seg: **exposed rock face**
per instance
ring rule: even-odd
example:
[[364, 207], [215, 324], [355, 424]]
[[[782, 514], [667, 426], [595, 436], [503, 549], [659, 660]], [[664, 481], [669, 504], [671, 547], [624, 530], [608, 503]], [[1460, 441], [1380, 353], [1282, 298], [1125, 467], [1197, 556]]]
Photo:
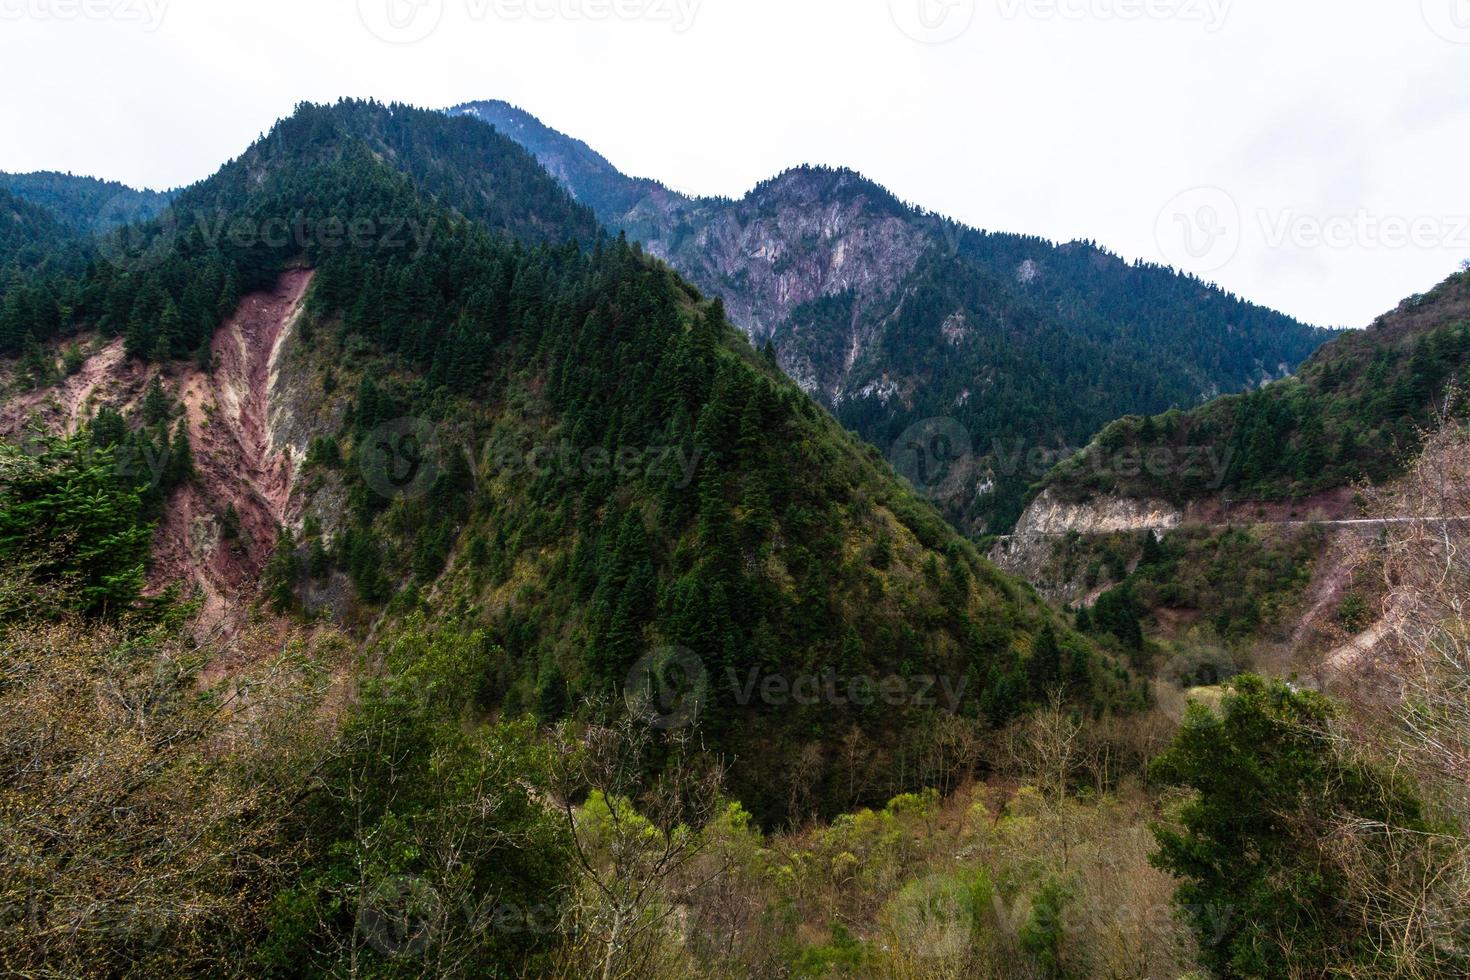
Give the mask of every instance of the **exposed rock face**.
[[[694, 219], [695, 233], [686, 236], [673, 226], [644, 240], [649, 250], [697, 273], [700, 280], [742, 287], [720, 290], [734, 319], [758, 342], [771, 337], [799, 305], [852, 291], [862, 295], [889, 296], [931, 242], [903, 215], [893, 212], [891, 201], [875, 196], [873, 185], [851, 172], [804, 169], [790, 171], [756, 189], [741, 202], [705, 204], [675, 210], [677, 217], [712, 219], [705, 223]], [[652, 218], [650, 206], [633, 213]]]
[[[493, 101], [464, 104], [447, 111], [477, 118], [521, 143], [610, 230], [625, 233], [704, 291], [722, 298], [730, 318], [758, 345], [773, 343], [781, 368], [807, 392], [886, 454], [897, 436], [922, 419], [949, 417], [971, 433], [977, 453], [991, 453], [1000, 442], [1050, 449], [1079, 445], [1114, 417], [1191, 405], [1197, 392], [1243, 389], [1259, 382], [1269, 365], [1297, 362], [1325, 338], [1308, 327], [1161, 267], [1128, 263], [1086, 241], [1061, 245], [1038, 238], [978, 231], [906, 204], [872, 181], [844, 168], [798, 167], [759, 185], [740, 199], [686, 197], [652, 180], [628, 177], [581, 141], [557, 132], [515, 106]], [[936, 502], [955, 525], [968, 532], [1005, 526], [1018, 511], [1029, 481], [1008, 475], [984, 493], [964, 486]], [[1106, 385], [1078, 375], [1083, 363], [1108, 377]]]
[[1085, 502], [1071, 502], [1060, 500], [1048, 490], [1041, 493], [1026, 509], [1016, 527], [1015, 535], [1053, 535], [1071, 532], [1091, 534], [1149, 530], [1162, 531], [1177, 527], [1183, 520], [1183, 513], [1176, 507], [1164, 501], [1101, 496]]
[[[851, 171], [799, 167], [761, 185], [740, 201], [680, 198], [667, 192], [651, 194], [624, 216], [623, 222], [651, 253], [673, 265], [707, 291], [724, 297], [729, 315], [758, 344], [775, 343], [783, 368], [810, 393], [833, 405], [874, 378], [853, 374], [881, 333], [881, 325], [901, 301], [900, 290], [923, 254], [937, 245], [932, 231], [880, 188]], [[799, 314], [807, 304], [837, 298], [846, 305], [840, 316], [819, 318]]]
[[[155, 538], [154, 582], [190, 580], [204, 592], [206, 619], [224, 614], [240, 591], [253, 588], [257, 575], [274, 550], [277, 528], [291, 522], [294, 489], [306, 450], [280, 438], [282, 413], [273, 410], [270, 397], [281, 388], [278, 366], [284, 349], [289, 348], [302, 314], [304, 297], [312, 279], [309, 269], [287, 272], [273, 291], [243, 296], [238, 312], [219, 328], [213, 342], [214, 370], [206, 372], [194, 366], [171, 374], [169, 386], [185, 407], [197, 476], [174, 491]], [[220, 517], [232, 505], [241, 519], [239, 540], [223, 541]]]
[[[182, 410], [189, 434], [196, 476], [173, 491], [155, 534], [149, 584], [153, 591], [181, 581], [203, 594], [205, 623], [220, 622], [230, 609], [242, 609], [274, 547], [278, 527], [299, 528], [308, 503], [299, 478], [311, 438], [338, 429], [342, 409], [324, 410], [316, 390], [310, 347], [299, 342], [304, 300], [312, 279], [311, 270], [287, 271], [273, 290], [244, 296], [237, 312], [218, 328], [212, 344], [214, 367], [207, 371], [193, 364], [175, 364], [163, 370], [125, 358], [121, 339], [90, 341], [93, 350], [80, 371], [55, 386], [10, 397], [0, 411], [0, 434], [13, 437], [35, 426], [57, 434], [75, 432], [105, 405], [127, 413], [138, 408], [155, 374]], [[240, 534], [234, 541], [223, 539], [221, 518], [231, 505], [239, 516]], [[313, 508], [335, 513], [328, 486], [313, 493], [329, 505]], [[141, 460], [140, 465], [161, 472], [163, 460]]]
[[989, 556], [1002, 570], [1031, 582], [1046, 599], [1059, 604], [1091, 604], [1100, 590], [1087, 584], [1082, 568], [1067, 568], [1056, 560], [1059, 549], [1069, 535], [1098, 536], [1153, 530], [1161, 536], [1185, 522], [1185, 513], [1163, 501], [1101, 496], [1082, 502], [1061, 501], [1048, 490], [1042, 492], [1025, 510], [1013, 534], [997, 541]]

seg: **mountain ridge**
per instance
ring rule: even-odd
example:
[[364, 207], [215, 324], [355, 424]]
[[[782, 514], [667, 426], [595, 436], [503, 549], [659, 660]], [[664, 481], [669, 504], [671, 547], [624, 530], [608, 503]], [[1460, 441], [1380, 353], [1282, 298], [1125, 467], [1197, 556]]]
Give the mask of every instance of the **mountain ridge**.
[[[555, 719], [622, 690], [648, 657], [675, 650], [699, 663], [708, 685], [695, 690], [705, 733], [722, 754], [747, 760], [732, 785], [763, 820], [840, 808], [909, 788], [892, 762], [924, 739], [937, 704], [874, 705], [854, 718], [841, 704], [753, 698], [728, 678], [890, 677], [916, 689], [927, 676], [965, 694], [956, 709], [1001, 725], [1066, 676], [1069, 694], [1097, 711], [1136, 705], [1142, 696], [1119, 666], [1064, 625], [1022, 585], [1001, 575], [863, 445], [795, 387], [692, 287], [631, 244], [602, 235], [584, 245], [588, 217], [519, 146], [481, 125], [400, 106], [347, 102], [303, 106], [212, 178], [181, 193], [173, 208], [216, 213], [229, 224], [295, 215], [303, 238], [281, 245], [226, 237], [213, 249], [196, 228], [168, 237], [169, 258], [145, 268], [126, 261], [94, 270], [72, 289], [95, 300], [72, 309], [60, 333], [89, 328], [107, 342], [81, 371], [112, 362], [135, 375], [117, 402], [96, 386], [77, 396], [89, 427], [105, 416], [108, 448], [198, 447], [200, 460], [159, 494], [167, 565], [218, 564], [226, 586], [256, 571], [271, 604], [331, 619], [366, 636], [390, 634], [415, 613], [432, 614], [442, 630], [482, 631], [495, 653], [477, 701], [482, 709]], [[807, 765], [800, 788], [790, 773], [816, 732], [853, 725], [869, 750], [858, 769]], [[414, 246], [320, 236], [319, 230], [368, 218], [434, 230]], [[243, 298], [206, 333], [230, 292], [196, 294], [202, 280], [235, 284]], [[137, 255], [151, 256], [169, 220], [127, 237]], [[480, 156], [495, 163], [455, 180], [446, 164]], [[244, 469], [231, 480], [219, 468], [225, 456]], [[406, 445], [440, 447], [432, 456], [407, 455]], [[636, 466], [595, 465], [633, 452]], [[187, 311], [176, 334], [164, 310]], [[1032, 667], [1038, 642], [1056, 656]], [[210, 346], [180, 367], [203, 335]]]
[[[974, 230], [912, 205], [849, 168], [808, 166], [790, 167], [736, 199], [681, 196], [653, 180], [627, 178], [594, 150], [505, 102], [462, 103], [447, 112], [471, 116], [522, 140], [609, 228], [621, 229], [709, 293], [722, 297], [732, 318], [758, 344], [770, 343], [788, 374], [871, 443], [895, 454], [913, 425], [932, 418], [950, 419], [968, 434], [961, 475], [947, 482], [937, 501], [951, 521], [969, 532], [1006, 530], [1018, 515], [1030, 478], [996, 466], [996, 445], [1022, 438], [1029, 448], [1057, 452], [1080, 445], [1104, 424], [1131, 408], [1153, 411], [1195, 405], [1222, 391], [1240, 390], [1285, 375], [1329, 335], [1198, 280], [1146, 262], [1129, 263], [1088, 241], [1057, 243], [1034, 237]], [[1113, 382], [1105, 387], [1079, 380], [1084, 363]]]

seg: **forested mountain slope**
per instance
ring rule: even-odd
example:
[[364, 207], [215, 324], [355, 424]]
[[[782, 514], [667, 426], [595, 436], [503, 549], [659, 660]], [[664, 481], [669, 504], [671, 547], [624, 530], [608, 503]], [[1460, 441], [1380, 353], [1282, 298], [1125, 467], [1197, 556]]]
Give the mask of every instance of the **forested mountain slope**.
[[506, 103], [478, 101], [449, 110], [483, 120], [523, 143], [611, 229], [621, 229], [726, 304], [732, 319], [758, 344], [772, 343], [782, 368], [868, 441], [899, 460], [913, 443], [947, 439], [946, 478], [917, 480], [953, 522], [970, 531], [1007, 529], [1017, 516], [1027, 487], [1047, 471], [1046, 456], [1080, 445], [1108, 421], [1128, 412], [1187, 408], [1221, 392], [1241, 390], [1287, 374], [1329, 335], [1196, 280], [1147, 263], [1128, 263], [1089, 242], [1058, 244], [1034, 237], [976, 231], [911, 207], [855, 172], [802, 166], [763, 183], [740, 200], [684, 197], [652, 181], [626, 178], [592, 150]]
[[172, 192], [133, 189], [118, 182], [55, 172], [38, 172], [25, 174], [0, 173], [0, 188], [45, 209], [75, 233], [81, 235], [102, 233], [119, 226], [148, 220], [155, 217], [165, 209], [173, 196]]
[[1398, 478], [1420, 455], [1425, 435], [1466, 418], [1465, 388], [1470, 381], [1470, 275], [1469, 269], [1404, 302], [1363, 330], [1347, 333], [1321, 348], [1293, 377], [1243, 395], [1225, 396], [1193, 411], [1123, 418], [1106, 427], [1086, 450], [1059, 465], [1038, 486], [1014, 534], [998, 543], [991, 555], [1006, 569], [1029, 579], [1053, 601], [1085, 607], [1080, 618], [1089, 628], [1128, 632], [1140, 649], [1156, 640], [1149, 656], [1185, 683], [1211, 683], [1244, 667], [1310, 675], [1323, 684], [1343, 683], [1391, 630], [1394, 612], [1380, 601], [1385, 591], [1380, 541], [1398, 517], [1366, 503], [1375, 496], [1391, 498]]
[[32, 270], [53, 258], [70, 240], [71, 234], [48, 210], [0, 189], [0, 280], [9, 279], [12, 273]]
[[[284, 524], [263, 576], [275, 605], [317, 612], [382, 636], [419, 610], [481, 646], [487, 662], [470, 698], [484, 711], [558, 718], [594, 698], [621, 698], [640, 664], [685, 672], [684, 699], [711, 751], [732, 762], [732, 788], [763, 818], [827, 811], [890, 793], [910, 782], [946, 690], [955, 709], [1000, 725], [1059, 684], [1093, 711], [1140, 703], [1123, 669], [1066, 629], [1021, 585], [998, 574], [896, 477], [877, 453], [843, 431], [724, 320], [723, 310], [631, 244], [599, 236], [589, 211], [573, 203], [521, 148], [476, 122], [395, 106], [353, 102], [302, 108], [214, 177], [181, 193], [168, 214], [128, 235], [128, 252], [45, 289], [73, 300], [49, 310], [52, 334], [96, 330], [97, 354], [161, 364], [160, 396], [108, 407], [104, 388], [79, 395], [93, 444], [107, 448], [203, 446], [207, 461], [172, 475], [155, 512], [190, 547], [256, 556], [274, 518]], [[767, 680], [887, 678], [915, 696], [865, 706], [768, 692]], [[236, 317], [223, 344], [215, 325], [239, 304], [265, 303], [300, 267], [314, 270], [302, 316], [247, 330]], [[253, 229], [289, 216], [294, 232], [284, 241], [242, 234], [211, 239], [194, 214]], [[212, 477], [213, 512], [190, 484], [220, 453], [249, 462], [236, 484]], [[222, 412], [239, 421], [242, 451], [212, 442]], [[198, 395], [198, 370], [242, 379]], [[235, 346], [265, 343], [252, 365], [231, 366]], [[855, 740], [843, 763], [819, 748], [845, 736]], [[194, 499], [185, 528], [168, 515], [183, 493]], [[375, 232], [358, 239], [339, 231], [359, 225]]]
[[[1224, 495], [1239, 501], [1300, 500], [1365, 478], [1379, 483], [1396, 475], [1418, 454], [1423, 430], [1436, 424], [1444, 411], [1463, 411], [1463, 393], [1470, 373], [1470, 270], [1452, 276], [1427, 293], [1411, 297], [1364, 329], [1346, 333], [1318, 350], [1293, 377], [1250, 393], [1223, 397], [1193, 411], [1122, 419], [1108, 426], [1084, 452], [1057, 467], [1041, 485], [1051, 499], [1082, 500], [1094, 494], [1163, 499], [1180, 506]], [[1218, 460], [1218, 468], [1202, 466], [1178, 473], [1159, 466], [1120, 467], [1107, 464], [1121, 456], [1147, 458], [1151, 453], [1158, 459], [1195, 456]]]
[[[165, 212], [62, 265], [19, 268], [6, 281], [0, 412], [0, 970], [10, 975], [129, 976], [1176, 976], [1198, 964], [1258, 976], [1375, 970], [1386, 960], [1424, 977], [1465, 973], [1464, 847], [1459, 713], [1448, 687], [1400, 731], [1441, 733], [1387, 759], [1310, 691], [1246, 677], [1179, 717], [1179, 691], [1235, 666], [1203, 644], [1174, 649], [1143, 633], [1137, 596], [1239, 593], [1295, 576], [1305, 564], [1235, 538], [1120, 541], [1105, 573], [1124, 580], [1069, 622], [991, 564], [728, 322], [724, 308], [635, 244], [606, 235], [521, 148], [478, 122], [377, 103], [307, 104]], [[1398, 541], [1397, 588], [1440, 594], [1403, 621], [1444, 626], [1429, 645], [1456, 655], [1459, 542]], [[1412, 503], [1431, 512], [1448, 479], [1465, 495], [1460, 441], [1446, 441], [1422, 467]], [[1418, 308], [1437, 323], [1464, 299], [1452, 288]]]

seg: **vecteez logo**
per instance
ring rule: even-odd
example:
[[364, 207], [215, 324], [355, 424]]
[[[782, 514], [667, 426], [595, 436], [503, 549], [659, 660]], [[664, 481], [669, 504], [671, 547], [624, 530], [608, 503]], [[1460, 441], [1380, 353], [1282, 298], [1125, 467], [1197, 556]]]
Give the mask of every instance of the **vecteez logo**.
[[138, 221], [131, 193], [126, 192], [112, 198], [96, 210], [93, 226], [99, 231], [96, 243], [99, 256], [123, 272], [140, 273], [156, 267], [172, 256], [180, 234], [179, 216], [173, 208], [169, 208], [152, 221]]
[[1457, 44], [1470, 44], [1470, 0], [1421, 0], [1421, 9], [1425, 21], [1433, 32], [1444, 40]]
[[957, 483], [966, 478], [973, 464], [974, 452], [970, 433], [959, 421], [948, 417], [936, 417], [916, 422], [903, 432], [890, 449], [889, 462], [920, 494], [931, 497], [956, 489]]
[[419, 499], [429, 492], [438, 476], [441, 451], [434, 428], [427, 420], [416, 418], [400, 418], [379, 426], [361, 440], [355, 452], [358, 467], [366, 485], [381, 496], [390, 499]]
[[358, 0], [358, 13], [363, 24], [374, 35], [387, 43], [400, 44], [412, 44], [426, 39], [436, 31], [442, 21], [445, 8], [445, 0]]
[[1290, 209], [1279, 212], [1260, 212], [1259, 219], [1262, 236], [1268, 248], [1294, 247], [1300, 249], [1330, 248], [1421, 249], [1470, 250], [1470, 215], [1380, 215], [1363, 208], [1350, 213], [1320, 215], [1302, 214]]
[[170, 0], [0, 0], [0, 22], [18, 22], [24, 20], [70, 22], [81, 21], [135, 23], [145, 32], [151, 33], [157, 31], [163, 22]]
[[915, 41], [926, 44], [943, 44], [959, 38], [969, 30], [976, 16], [976, 0], [889, 0], [890, 13], [894, 23], [902, 33]]
[[1001, 15], [1006, 19], [1058, 20], [1072, 22], [1099, 21], [1139, 22], [1143, 21], [1170, 22], [1201, 25], [1207, 33], [1215, 33], [1223, 28], [1228, 18], [1232, 0], [999, 0]]
[[672, 646], [657, 648], [640, 658], [629, 671], [625, 679], [624, 692], [625, 701], [630, 712], [648, 726], [666, 731], [679, 729], [695, 723], [709, 694], [710, 682], [708, 673], [701, 659], [687, 648]]
[[1161, 254], [1170, 266], [1195, 273], [1209, 273], [1221, 269], [1235, 257], [1241, 245], [1242, 229], [1240, 209], [1232, 196], [1219, 187], [1198, 187], [1177, 195], [1166, 204], [1156, 219], [1155, 236]]
[[[540, 23], [553, 22], [600, 22], [615, 21], [670, 24], [675, 33], [681, 34], [693, 28], [702, 0], [462, 0], [462, 13], [472, 25], [492, 20], [498, 23], [529, 21]], [[360, 18], [370, 32], [384, 41], [396, 44], [413, 44], [428, 38], [442, 23], [446, 9], [445, 0], [358, 0]]]
[[442, 904], [438, 893], [428, 882], [416, 877], [396, 876], [377, 885], [364, 899], [358, 910], [357, 933], [374, 949], [388, 958], [410, 957], [422, 955], [431, 948], [436, 940], [435, 929], [441, 918]]

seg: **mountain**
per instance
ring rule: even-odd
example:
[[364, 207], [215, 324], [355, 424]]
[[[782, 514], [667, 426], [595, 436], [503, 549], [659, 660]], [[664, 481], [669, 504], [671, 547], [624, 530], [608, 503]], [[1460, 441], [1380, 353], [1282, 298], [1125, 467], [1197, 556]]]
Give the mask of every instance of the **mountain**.
[[1329, 689], [1361, 684], [1371, 653], [1392, 632], [1396, 613], [1385, 601], [1383, 537], [1396, 528], [1397, 514], [1369, 504], [1374, 498], [1394, 498], [1399, 480], [1421, 455], [1426, 435], [1458, 426], [1468, 416], [1464, 393], [1470, 382], [1470, 275], [1468, 268], [1376, 319], [1368, 328], [1345, 333], [1319, 349], [1293, 376], [1251, 392], [1219, 398], [1191, 411], [1121, 418], [1108, 426], [1081, 452], [1060, 464], [1036, 487], [1014, 534], [997, 543], [991, 555], [1002, 567], [1033, 582], [1053, 603], [1083, 607], [1082, 620], [1095, 630], [1101, 608], [1112, 632], [1121, 621], [1144, 659], [1184, 684], [1212, 683], [1246, 668], [1295, 673]]
[[[1365, 479], [1381, 483], [1398, 475], [1418, 454], [1424, 432], [1438, 424], [1444, 410], [1462, 411], [1462, 391], [1470, 379], [1470, 272], [1460, 272], [1424, 294], [1411, 297], [1364, 329], [1348, 332], [1320, 348], [1293, 376], [1249, 393], [1222, 397], [1192, 411], [1120, 419], [1104, 429], [1085, 451], [1058, 466], [1039, 486], [1048, 500], [1079, 501], [1095, 496], [1151, 497], [1181, 508], [1213, 500], [1301, 502]], [[1108, 463], [1121, 457], [1147, 459], [1151, 453], [1159, 460], [1197, 457], [1203, 464], [1181, 472], [1164, 467], [1122, 467]]]
[[9, 279], [8, 272], [34, 269], [42, 265], [70, 241], [71, 234], [50, 211], [0, 189], [0, 279]]
[[[997, 568], [728, 320], [725, 306], [624, 236], [613, 237], [515, 142], [481, 123], [394, 104], [307, 105], [152, 219], [85, 242], [29, 201], [7, 201], [23, 261], [0, 284], [0, 644], [8, 668], [0, 699], [0, 973], [28, 976], [1182, 976], [1199, 966], [1266, 976], [1391, 968], [1425, 977], [1466, 973], [1463, 719], [1461, 522], [1436, 520], [1466, 496], [1464, 433], [1446, 427], [1395, 493], [1339, 484], [1382, 463], [1376, 446], [1414, 451], [1413, 423], [1452, 418], [1465, 368], [1470, 271], [1315, 355], [1297, 377], [1190, 411], [1115, 422], [1083, 457], [1109, 464], [1101, 482], [1071, 465], [1056, 470], [1005, 547], [1040, 542], [1086, 593], [1067, 619]], [[1349, 714], [1309, 689], [1319, 678], [1269, 654], [1298, 650], [1292, 627], [1328, 619], [1357, 632], [1326, 661], [1367, 675], [1375, 638], [1396, 633], [1410, 656], [1355, 693], [1384, 713]], [[945, 269], [967, 249], [962, 235], [909, 297], [919, 319], [963, 301], [1025, 336], [1036, 315]], [[1233, 493], [1134, 477], [1112, 454], [1168, 460], [1191, 443], [1243, 455], [1218, 469]], [[1343, 561], [1323, 546], [1331, 506], [1377, 515]], [[848, 174], [812, 172], [823, 194], [870, 194]], [[1300, 459], [1344, 431], [1350, 449], [1315, 471]], [[1233, 676], [1264, 665], [1292, 683]]]
[[43, 208], [78, 235], [106, 232], [120, 226], [151, 219], [163, 211], [173, 196], [172, 192], [133, 189], [118, 182], [55, 172], [38, 172], [26, 174], [0, 173], [0, 189]]
[[[256, 580], [278, 608], [302, 610], [383, 642], [420, 616], [484, 653], [483, 669], [464, 696], [483, 710], [552, 720], [623, 692], [644, 669], [684, 671], [690, 712], [712, 752], [732, 761], [731, 789], [760, 818], [776, 821], [893, 795], [913, 777], [906, 759], [931, 737], [941, 691], [951, 691], [954, 709], [999, 726], [1058, 686], [1096, 712], [1141, 703], [1121, 667], [1062, 625], [1026, 588], [999, 574], [895, 476], [880, 456], [841, 428], [726, 322], [720, 307], [628, 242], [609, 238], [518, 145], [474, 121], [380, 103], [347, 102], [303, 107], [211, 178], [180, 193], [167, 213], [127, 234], [125, 251], [54, 291], [75, 300], [48, 311], [55, 337], [85, 338], [87, 356], [60, 382], [10, 400], [10, 432], [39, 421], [60, 432], [84, 426], [93, 445], [138, 465], [188, 454], [190, 465], [155, 467], [140, 512], [157, 523], [152, 588], [183, 579], [219, 618], [237, 613]], [[890, 679], [924, 698], [852, 705], [790, 693], [800, 679], [842, 690], [854, 679]], [[840, 736], [862, 749], [848, 760], [802, 761], [804, 752]], [[283, 239], [248, 231], [290, 227]]]
[[504, 102], [476, 102], [448, 110], [479, 119], [525, 145], [580, 200], [592, 206], [607, 227], [622, 230], [724, 303], [730, 316], [758, 345], [772, 344], [783, 369], [843, 422], [885, 453], [965, 531], [1004, 530], [1016, 520], [1028, 486], [1110, 420], [1126, 413], [1188, 408], [1222, 392], [1242, 390], [1286, 375], [1330, 335], [1158, 265], [1126, 262], [1088, 241], [1058, 244], [1034, 237], [977, 231], [908, 205], [852, 170], [800, 166], [763, 183], [740, 200], [686, 197], [655, 182], [625, 177], [593, 150]]

